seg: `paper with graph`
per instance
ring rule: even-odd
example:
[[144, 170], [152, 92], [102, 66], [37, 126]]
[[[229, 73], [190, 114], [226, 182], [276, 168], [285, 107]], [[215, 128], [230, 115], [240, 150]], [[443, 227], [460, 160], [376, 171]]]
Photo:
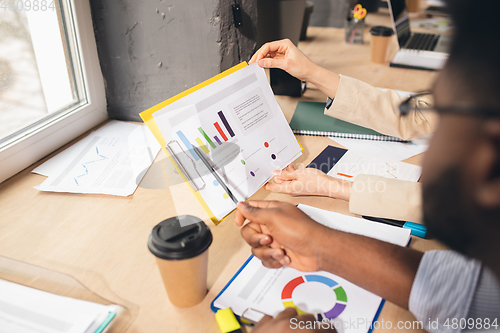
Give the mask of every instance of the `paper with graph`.
[[391, 179], [397, 179], [417, 182], [421, 175], [421, 167], [407, 163], [392, 159], [369, 154], [364, 151], [348, 150], [342, 157], [333, 167], [328, 173], [328, 175], [334, 177], [350, 181], [354, 181], [354, 180], [358, 174], [367, 174], [380, 176]]
[[[352, 333], [356, 332], [363, 333], [369, 332], [376, 317], [382, 302], [382, 298], [340, 277], [325, 271], [309, 272], [303, 272], [287, 267], [276, 269], [269, 269], [263, 266], [261, 261], [255, 257], [251, 257], [212, 303], [212, 310], [230, 307], [235, 314], [254, 321], [259, 321], [264, 314], [275, 316], [288, 307], [293, 307], [300, 313], [307, 313], [312, 315], [319, 321], [326, 320], [331, 321], [338, 332]], [[330, 228], [378, 239], [401, 246], [406, 246], [410, 239], [410, 230], [373, 222], [350, 216], [324, 210], [301, 204], [299, 208], [314, 220]]]
[[148, 129], [144, 125], [115, 121], [111, 121], [67, 149], [32, 171], [49, 177], [35, 189], [43, 191], [79, 193], [106, 194], [112, 195], [125, 196], [132, 195], [160, 150], [160, 146]]
[[250, 65], [207, 85], [156, 111], [152, 115], [166, 143], [167, 148], [177, 164], [181, 164], [186, 177], [194, 191], [199, 194], [216, 219], [220, 220], [234, 209], [235, 205], [219, 183], [200, 159], [192, 147], [201, 149], [216, 171], [238, 200], [244, 200], [254, 193], [273, 177], [273, 171], [285, 167], [301, 155], [301, 148], [291, 130], [272, 92], [263, 69], [255, 65]]

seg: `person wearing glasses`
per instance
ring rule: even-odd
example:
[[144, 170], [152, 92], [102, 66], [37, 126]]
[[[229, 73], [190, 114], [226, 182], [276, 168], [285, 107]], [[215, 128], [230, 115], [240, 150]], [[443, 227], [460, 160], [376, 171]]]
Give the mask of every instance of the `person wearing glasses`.
[[[374, 94], [380, 97], [376, 102], [387, 107], [388, 123], [385, 134], [409, 134], [416, 128], [427, 130], [428, 114], [434, 113], [436, 118], [433, 138], [424, 159], [422, 177], [422, 206], [424, 221], [430, 233], [453, 250], [419, 251], [386, 243], [375, 239], [330, 229], [314, 221], [292, 204], [275, 201], [252, 201], [238, 203], [235, 220], [245, 241], [252, 247], [252, 252], [266, 267], [273, 268], [287, 266], [303, 271], [328, 271], [411, 311], [428, 332], [459, 332], [465, 329], [473, 331], [495, 332], [500, 329], [500, 186], [500, 61], [500, 31], [495, 20], [484, 20], [484, 7], [493, 12], [500, 12], [500, 0], [448, 0], [447, 4], [456, 29], [448, 62], [440, 73], [433, 87], [433, 107], [414, 98], [402, 101], [389, 91]], [[349, 98], [341, 93], [346, 86], [340, 77], [310, 64], [305, 68], [299, 64], [309, 61], [291, 47], [279, 41], [276, 48], [265, 49], [262, 57], [257, 56], [252, 59], [269, 67], [269, 60], [286, 60], [278, 65], [303, 79], [310, 80], [336, 100], [341, 94], [346, 100], [340, 100], [348, 108]], [[315, 319], [308, 315], [298, 315], [294, 309], [287, 309], [274, 318], [267, 316], [255, 326], [253, 333], [295, 332], [290, 325], [293, 318], [307, 323]], [[370, 117], [380, 117], [379, 112], [369, 115], [366, 109], [357, 119], [359, 124], [368, 125], [378, 123]], [[324, 332], [329, 330], [311, 329], [306, 332]], [[357, 95], [352, 100], [363, 101]]]
[[[429, 92], [417, 94], [405, 100], [394, 90], [376, 88], [359, 80], [334, 73], [314, 63], [289, 40], [285, 39], [264, 44], [250, 59], [249, 64], [257, 62], [260, 67], [281, 69], [303, 81], [311, 82], [329, 96], [324, 113], [330, 116], [378, 131], [383, 134], [409, 140], [434, 133], [438, 117], [432, 112], [426, 111], [430, 104]], [[286, 169], [275, 171], [274, 182], [269, 182], [265, 187], [268, 191], [285, 193], [293, 195], [310, 195], [327, 196], [349, 201], [350, 213], [422, 223], [421, 207], [421, 183], [388, 179], [380, 176], [368, 175], [359, 175], [351, 182], [332, 177], [315, 168], [296, 169], [290, 164]], [[423, 110], [419, 112], [410, 112], [405, 118], [400, 114], [399, 105], [404, 101], [407, 108]]]

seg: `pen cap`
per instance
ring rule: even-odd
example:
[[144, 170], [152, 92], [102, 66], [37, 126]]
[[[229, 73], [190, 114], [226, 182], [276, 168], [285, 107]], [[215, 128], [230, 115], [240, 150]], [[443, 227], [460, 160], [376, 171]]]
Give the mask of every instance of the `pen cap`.
[[[212, 234], [210, 230], [203, 221], [196, 217], [188, 215], [183, 215], [169, 218], [163, 221], [154, 227], [148, 239], [148, 247], [152, 254], [159, 258], [169, 260], [182, 260], [195, 257], [206, 251], [211, 244], [213, 239]], [[180, 219], [183, 222], [181, 226]]]

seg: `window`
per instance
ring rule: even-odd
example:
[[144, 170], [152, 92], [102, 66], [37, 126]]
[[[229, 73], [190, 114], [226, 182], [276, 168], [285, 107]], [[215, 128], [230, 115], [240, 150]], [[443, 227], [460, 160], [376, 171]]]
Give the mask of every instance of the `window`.
[[0, 182], [15, 174], [103, 121], [107, 118], [103, 79], [99, 66], [88, 1], [68, 0], [49, 0], [45, 1], [27, 0], [0, 0]]

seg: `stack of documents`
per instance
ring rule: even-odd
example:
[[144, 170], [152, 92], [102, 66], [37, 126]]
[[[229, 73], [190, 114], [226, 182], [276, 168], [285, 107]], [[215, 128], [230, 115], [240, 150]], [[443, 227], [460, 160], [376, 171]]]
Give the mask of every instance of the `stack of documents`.
[[367, 174], [380, 176], [391, 179], [396, 179], [415, 182], [419, 180], [421, 175], [421, 167], [400, 161], [427, 151], [428, 144], [424, 144], [409, 142], [405, 143], [401, 142], [391, 142], [364, 140], [337, 138], [331, 138], [336, 142], [340, 144], [348, 149], [337, 163], [326, 173], [330, 176], [350, 181], [354, 181], [358, 174]]
[[415, 182], [419, 180], [421, 173], [421, 167], [381, 156], [371, 154], [362, 150], [347, 149], [331, 146], [327, 146], [307, 167], [319, 169], [330, 176], [349, 181], [354, 181], [358, 175], [363, 174], [380, 176], [391, 179], [396, 179]]
[[48, 177], [44, 182], [34, 188], [42, 191], [105, 194], [121, 196], [128, 196], [134, 193], [138, 185], [158, 154], [160, 147], [151, 133], [144, 125], [115, 121], [111, 121], [105, 125], [33, 170], [31, 171]]
[[0, 332], [30, 333], [101, 333], [116, 315], [116, 307], [112, 305], [108, 306], [81, 300], [60, 296], [5, 281], [0, 279]]
[[330, 176], [353, 182], [359, 174], [374, 175], [390, 179], [397, 179], [407, 181], [417, 182], [420, 178], [421, 174], [421, 167], [403, 162], [379, 157], [375, 155], [368, 154], [355, 150], [351, 150], [349, 149], [327, 174]]

